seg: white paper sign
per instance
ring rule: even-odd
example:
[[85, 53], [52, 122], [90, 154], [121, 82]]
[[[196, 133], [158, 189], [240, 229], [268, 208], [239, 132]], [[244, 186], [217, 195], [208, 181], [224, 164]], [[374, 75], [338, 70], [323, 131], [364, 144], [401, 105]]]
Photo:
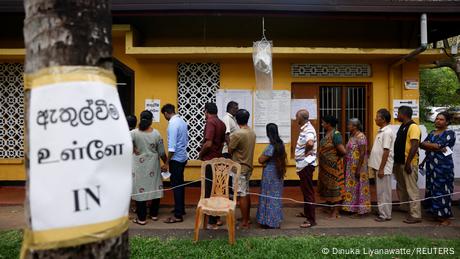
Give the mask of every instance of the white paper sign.
[[404, 81], [405, 87], [405, 89], [410, 90], [415, 90], [419, 88], [419, 81], [417, 80], [413, 80], [409, 79]]
[[266, 125], [269, 123], [275, 123], [278, 127], [280, 136], [285, 143], [290, 143], [291, 131], [290, 109], [291, 107], [291, 96], [290, 91], [282, 90], [272, 91], [272, 98], [267, 100], [264, 96], [260, 96], [261, 92], [256, 91], [254, 97], [254, 129], [257, 136], [256, 143], [270, 143], [266, 135]]
[[30, 209], [32, 230], [37, 231], [100, 223], [128, 216], [128, 205], [130, 200], [132, 179], [131, 169], [132, 142], [116, 88], [105, 83], [97, 82], [80, 81], [53, 84], [35, 88], [31, 92], [29, 116], [30, 180]]
[[450, 129], [454, 131], [456, 135], [456, 142], [452, 151], [453, 152], [452, 156], [454, 164], [454, 170], [455, 178], [460, 178], [460, 125], [450, 125], [449, 128]]
[[291, 118], [292, 120], [296, 120], [296, 114], [298, 111], [302, 109], [306, 109], [309, 113], [309, 119], [312, 120], [316, 120], [317, 118], [317, 100], [315, 99], [291, 99]]
[[145, 102], [145, 110], [146, 110], [150, 111], [153, 115], [153, 122], [160, 122], [160, 100], [158, 99], [146, 99]]
[[251, 116], [249, 119], [248, 125], [252, 128], [253, 110], [253, 96], [251, 90], [218, 90], [216, 94], [216, 104], [218, 108], [218, 116], [221, 120], [226, 113], [227, 105], [231, 100], [237, 102], [240, 109], [245, 109], [249, 112]]
[[407, 106], [411, 107], [413, 111], [413, 115], [412, 118], [419, 118], [419, 105], [416, 99], [394, 99], [393, 102], [393, 108], [394, 118], [397, 118], [398, 111], [399, 107], [403, 106]]

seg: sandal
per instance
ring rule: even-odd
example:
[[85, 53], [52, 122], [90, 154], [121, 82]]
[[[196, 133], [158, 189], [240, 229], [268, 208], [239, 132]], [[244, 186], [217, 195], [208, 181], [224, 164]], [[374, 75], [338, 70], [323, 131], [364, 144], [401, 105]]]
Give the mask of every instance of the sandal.
[[143, 226], [147, 224], [147, 222], [146, 221], [142, 221], [144, 222], [137, 220], [139, 219], [134, 219], [132, 222], [139, 225]]
[[316, 225], [316, 223], [311, 223], [308, 221], [304, 221], [300, 226], [300, 228], [310, 228]]
[[419, 219], [410, 217], [402, 221], [405, 223], [408, 224], [414, 224], [421, 223], [422, 221], [422, 219]]
[[164, 222], [164, 223], [169, 224], [178, 223], [183, 222], [183, 219], [181, 219], [173, 217], [171, 217], [167, 218]]
[[380, 217], [382, 216], [379, 216], [374, 219], [374, 220], [378, 222], [382, 222], [391, 221], [391, 219]]

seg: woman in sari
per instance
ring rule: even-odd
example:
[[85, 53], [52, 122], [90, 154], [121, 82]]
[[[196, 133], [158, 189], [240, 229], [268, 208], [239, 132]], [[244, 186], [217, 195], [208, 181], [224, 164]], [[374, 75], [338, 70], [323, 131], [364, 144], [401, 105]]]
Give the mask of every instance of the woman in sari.
[[266, 126], [267, 136], [270, 143], [258, 160], [264, 166], [261, 183], [261, 195], [259, 198], [259, 203], [256, 217], [259, 224], [264, 228], [279, 228], [283, 218], [282, 205], [282, 200], [281, 200], [283, 188], [283, 181], [286, 171], [286, 162], [287, 156], [285, 150], [284, 144], [279, 135], [278, 128], [276, 124], [271, 123]]
[[324, 136], [321, 140], [318, 155], [319, 161], [318, 191], [321, 198], [326, 201], [327, 205], [332, 205], [325, 211], [329, 213], [329, 219], [334, 219], [339, 217], [340, 205], [343, 199], [344, 183], [343, 161], [342, 157], [346, 154], [346, 150], [342, 142], [342, 137], [340, 132], [335, 129], [337, 122], [337, 118], [327, 115], [322, 118], [322, 126], [326, 132]]
[[145, 225], [147, 222], [147, 202], [150, 201], [150, 216], [153, 221], [157, 221], [160, 201], [163, 196], [163, 188], [160, 164], [160, 157], [165, 163], [167, 159], [164, 147], [163, 140], [159, 132], [151, 127], [153, 116], [151, 112], [146, 110], [141, 113], [140, 118], [139, 128], [131, 131], [135, 154], [136, 154], [133, 164], [133, 192], [132, 199], [136, 201], [136, 208], [137, 218], [133, 222], [140, 225]]
[[361, 123], [358, 119], [354, 118], [349, 120], [348, 125], [348, 130], [350, 133], [350, 138], [346, 147], [347, 153], [345, 159], [346, 163], [345, 172], [345, 192], [342, 210], [354, 214], [353, 217], [359, 218], [369, 213], [371, 209], [370, 206], [370, 197], [369, 182], [367, 160], [368, 160], [367, 153], [367, 139], [363, 132], [361, 132]]
[[435, 125], [436, 129], [431, 132], [421, 144], [420, 147], [426, 151], [425, 165], [426, 169], [426, 189], [425, 198], [432, 198], [425, 201], [425, 205], [429, 214], [442, 226], [447, 226], [451, 224], [449, 219], [453, 216], [451, 207], [452, 203], [452, 199], [451, 195], [454, 189], [454, 167], [451, 150], [453, 149], [456, 140], [455, 133], [447, 128], [450, 122], [451, 116], [446, 112], [440, 112], [435, 119]]

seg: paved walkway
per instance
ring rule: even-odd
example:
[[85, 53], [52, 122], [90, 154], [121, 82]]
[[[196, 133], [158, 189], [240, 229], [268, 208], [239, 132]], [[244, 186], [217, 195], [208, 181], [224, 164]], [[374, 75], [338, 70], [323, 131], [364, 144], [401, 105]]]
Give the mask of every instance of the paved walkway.
[[[302, 222], [302, 218], [296, 218], [294, 215], [302, 209], [299, 207], [284, 207], [284, 219], [281, 229], [275, 230], [268, 230], [262, 229], [253, 223], [251, 229], [247, 230], [237, 230], [237, 236], [274, 236], [285, 235], [289, 236], [310, 234], [317, 235], [367, 235], [371, 236], [388, 235], [394, 235], [425, 236], [433, 238], [460, 238], [460, 219], [454, 219], [451, 226], [447, 227], [437, 227], [436, 223], [425, 220], [420, 224], [409, 225], [402, 222], [405, 215], [400, 212], [394, 212], [392, 221], [381, 223], [375, 222], [371, 216], [359, 219], [353, 219], [346, 216], [333, 220], [329, 220], [325, 214], [321, 213], [319, 209], [317, 210], [318, 224], [316, 227], [309, 229], [300, 229], [298, 225]], [[192, 238], [194, 222], [194, 207], [188, 207], [184, 223], [166, 224], [161, 221], [170, 215], [171, 207], [164, 207], [160, 209], [160, 220], [155, 222], [149, 220], [147, 225], [143, 226], [132, 223], [130, 225], [130, 235], [155, 236], [162, 238], [179, 237]], [[13, 229], [19, 229], [24, 227], [24, 210], [22, 206], [0, 206], [0, 230]], [[220, 230], [214, 231], [209, 230], [205, 231], [201, 231], [201, 238], [205, 239], [219, 237], [226, 238], [227, 232], [224, 225]], [[251, 208], [251, 218], [254, 223], [255, 219], [256, 208]], [[460, 215], [460, 210], [457, 204], [454, 209], [454, 215]], [[134, 218], [135, 214], [131, 214], [129, 218]]]

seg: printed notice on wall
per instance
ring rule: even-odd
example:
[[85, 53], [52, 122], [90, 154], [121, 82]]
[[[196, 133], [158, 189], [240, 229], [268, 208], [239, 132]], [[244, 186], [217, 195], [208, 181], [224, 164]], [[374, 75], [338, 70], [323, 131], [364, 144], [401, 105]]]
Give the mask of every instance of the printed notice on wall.
[[291, 105], [291, 95], [290, 91], [282, 90], [274, 90], [270, 99], [264, 98], [259, 91], [256, 91], [254, 97], [254, 127], [257, 137], [257, 143], [270, 143], [266, 135], [266, 125], [269, 123], [274, 123], [278, 125], [280, 136], [285, 143], [290, 143], [291, 127], [290, 113]]
[[[39, 231], [42, 242], [57, 242], [61, 239], [85, 238], [85, 236], [103, 237], [103, 233], [109, 228], [127, 223], [128, 209], [131, 193], [132, 173], [131, 175], [132, 142], [116, 88], [104, 80], [98, 81], [82, 81], [77, 81], [46, 84], [32, 88], [31, 93], [29, 116], [30, 200], [31, 231]], [[66, 231], [66, 229], [89, 225], [85, 230]]]
[[145, 110], [147, 110], [151, 112], [153, 116], [153, 122], [160, 122], [160, 100], [158, 99], [146, 99], [145, 102]]
[[216, 94], [216, 104], [218, 108], [218, 115], [221, 120], [226, 113], [227, 104], [231, 101], [237, 102], [239, 109], [245, 109], [249, 112], [251, 116], [249, 119], [248, 125], [252, 128], [253, 112], [253, 96], [251, 90], [218, 90]]
[[412, 118], [419, 118], [419, 106], [417, 100], [413, 99], [394, 99], [393, 102], [393, 108], [394, 118], [397, 118], [398, 111], [399, 107], [403, 106], [407, 106], [411, 107], [413, 111], [413, 115]]
[[410, 90], [415, 90], [419, 88], [419, 81], [414, 79], [408, 79], [404, 81], [405, 89]]
[[317, 100], [315, 99], [292, 99], [291, 102], [291, 118], [292, 120], [296, 120], [296, 115], [298, 111], [302, 109], [306, 109], [309, 113], [309, 119], [312, 120], [316, 120], [317, 118]]

